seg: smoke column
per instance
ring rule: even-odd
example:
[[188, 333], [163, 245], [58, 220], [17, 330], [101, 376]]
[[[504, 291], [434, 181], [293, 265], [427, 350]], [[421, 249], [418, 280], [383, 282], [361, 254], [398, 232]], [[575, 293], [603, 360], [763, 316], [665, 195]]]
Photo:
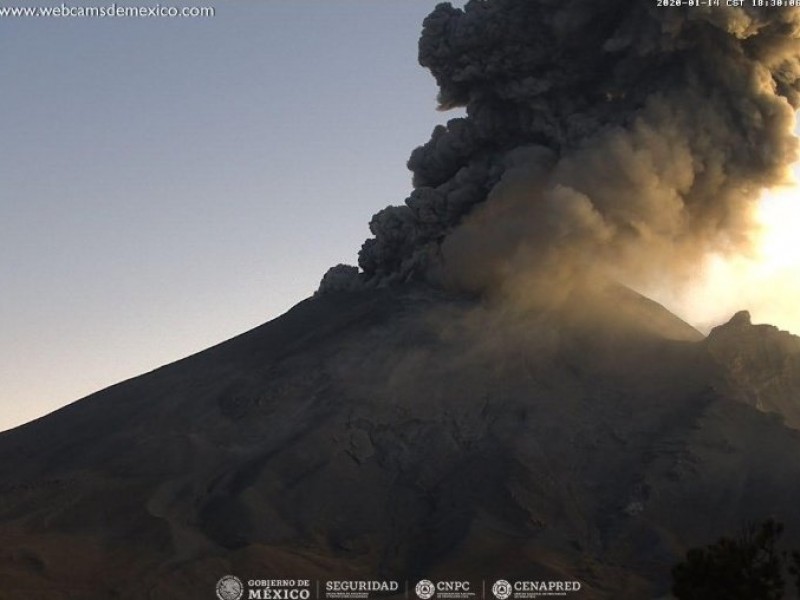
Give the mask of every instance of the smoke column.
[[424, 20], [418, 59], [437, 78], [440, 108], [466, 107], [466, 116], [437, 127], [428, 142], [413, 151], [407, 165], [413, 173], [413, 190], [403, 205], [384, 208], [370, 222], [371, 237], [359, 253], [359, 268], [337, 265], [324, 276], [320, 291], [421, 280], [457, 289], [485, 291], [556, 287], [587, 273], [600, 274], [642, 289], [658, 280], [686, 278], [705, 255], [747, 252], [759, 228], [753, 212], [761, 190], [785, 183], [798, 151], [793, 129], [800, 96], [800, 9], [714, 6], [658, 7], [656, 0], [471, 0], [462, 10], [442, 3]]

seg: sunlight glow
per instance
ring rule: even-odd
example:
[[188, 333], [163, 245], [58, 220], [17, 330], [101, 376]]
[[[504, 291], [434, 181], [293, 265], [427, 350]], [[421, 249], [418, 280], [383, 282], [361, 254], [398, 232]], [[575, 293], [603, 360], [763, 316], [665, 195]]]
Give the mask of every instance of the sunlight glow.
[[709, 256], [697, 279], [683, 292], [662, 300], [665, 305], [705, 333], [712, 327], [726, 321], [738, 310], [750, 310], [754, 323], [768, 323], [800, 335], [800, 183], [795, 181], [787, 185], [763, 192], [755, 217], [761, 229], [756, 235], [756, 243], [752, 255], [731, 257], [718, 254]]

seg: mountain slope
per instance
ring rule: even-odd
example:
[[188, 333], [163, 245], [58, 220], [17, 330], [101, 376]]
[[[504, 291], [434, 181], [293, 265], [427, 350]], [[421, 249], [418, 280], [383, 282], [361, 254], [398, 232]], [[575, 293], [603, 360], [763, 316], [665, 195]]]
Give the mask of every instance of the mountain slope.
[[770, 325], [752, 325], [749, 313], [743, 311], [735, 315], [728, 324], [713, 329], [707, 340], [708, 349], [723, 368], [723, 385], [730, 395], [760, 410], [780, 415], [791, 428], [800, 429], [800, 338]]
[[800, 434], [732, 395], [718, 339], [706, 339], [658, 305], [626, 290], [613, 289], [593, 298], [574, 293], [565, 304], [544, 312], [450, 296], [421, 287], [328, 295], [307, 300], [274, 321], [192, 357], [98, 393], [28, 425], [0, 435], [0, 598], [205, 598], [220, 575], [233, 571], [243, 578], [300, 577], [552, 577], [582, 580], [585, 597], [650, 597], [666, 592], [670, 567], [689, 545], [707, 542], [748, 520], [773, 515], [786, 522], [788, 535], [799, 536]]

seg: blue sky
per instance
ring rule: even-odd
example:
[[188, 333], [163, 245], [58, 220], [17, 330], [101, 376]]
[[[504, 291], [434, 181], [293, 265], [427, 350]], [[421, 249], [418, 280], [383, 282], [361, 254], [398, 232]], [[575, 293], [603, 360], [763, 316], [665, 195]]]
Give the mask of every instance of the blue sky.
[[434, 125], [450, 117], [435, 110], [436, 83], [416, 62], [416, 45], [422, 20], [437, 2], [417, 0], [265, 0], [260, 2], [217, 0], [213, 19], [0, 19], [0, 116], [0, 290], [0, 430], [25, 422], [99, 389], [187, 355], [271, 319], [312, 293], [327, 267], [338, 262], [354, 263], [371, 215], [383, 206], [400, 203], [411, 188], [405, 163], [412, 148], [426, 141]]

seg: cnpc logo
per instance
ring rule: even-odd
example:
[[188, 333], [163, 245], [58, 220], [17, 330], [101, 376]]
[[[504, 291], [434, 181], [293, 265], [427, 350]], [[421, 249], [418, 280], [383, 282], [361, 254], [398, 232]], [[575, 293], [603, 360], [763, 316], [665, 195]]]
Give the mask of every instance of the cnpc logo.
[[431, 580], [423, 579], [416, 584], [415, 589], [415, 593], [420, 600], [429, 600], [434, 597], [437, 593], [442, 593], [449, 596], [454, 593], [470, 593], [470, 581], [446, 581], [432, 582]]

